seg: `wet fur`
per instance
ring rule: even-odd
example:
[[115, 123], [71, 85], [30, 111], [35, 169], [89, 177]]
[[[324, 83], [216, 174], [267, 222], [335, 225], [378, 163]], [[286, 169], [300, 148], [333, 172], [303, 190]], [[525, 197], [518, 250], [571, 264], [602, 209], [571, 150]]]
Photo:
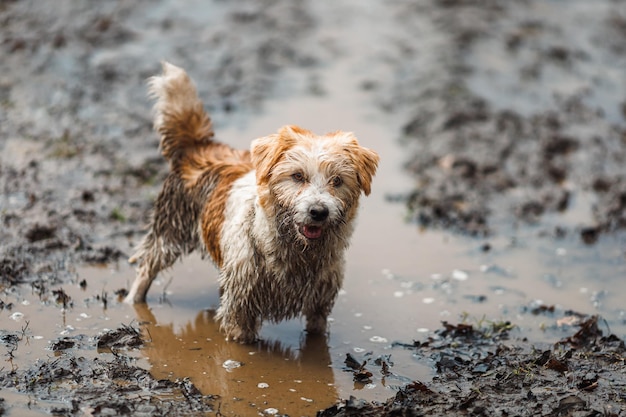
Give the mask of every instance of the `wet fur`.
[[361, 193], [369, 194], [379, 158], [376, 153], [360, 146], [352, 134], [340, 131], [320, 136], [295, 126], [282, 127], [278, 133], [254, 140], [250, 151], [235, 150], [215, 140], [209, 116], [204, 111], [193, 84], [184, 70], [164, 62], [163, 74], [150, 79], [150, 93], [155, 99], [155, 129], [160, 133], [162, 154], [170, 162], [170, 172], [156, 201], [150, 229], [131, 261], [138, 263], [137, 276], [126, 299], [127, 303], [142, 303], [152, 282], [160, 271], [169, 267], [181, 256], [196, 250], [208, 253], [220, 270], [221, 301], [216, 316], [228, 338], [246, 343], [256, 340], [263, 320], [278, 321], [304, 315], [308, 333], [326, 332], [327, 319], [343, 281], [344, 253], [349, 243]]

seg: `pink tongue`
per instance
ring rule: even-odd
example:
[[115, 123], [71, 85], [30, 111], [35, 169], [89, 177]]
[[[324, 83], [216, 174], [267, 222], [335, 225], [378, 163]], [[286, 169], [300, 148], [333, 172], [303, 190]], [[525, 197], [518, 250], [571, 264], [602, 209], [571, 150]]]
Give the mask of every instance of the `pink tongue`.
[[303, 228], [303, 232], [304, 236], [310, 239], [316, 239], [322, 236], [322, 228], [318, 226], [304, 226]]

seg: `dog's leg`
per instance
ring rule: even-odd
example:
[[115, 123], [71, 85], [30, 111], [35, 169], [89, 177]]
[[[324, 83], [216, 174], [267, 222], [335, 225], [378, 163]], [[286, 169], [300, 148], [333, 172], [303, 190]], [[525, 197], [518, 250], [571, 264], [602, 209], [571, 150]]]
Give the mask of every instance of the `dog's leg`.
[[249, 316], [244, 314], [239, 314], [225, 311], [223, 304], [217, 311], [216, 317], [220, 323], [221, 330], [225, 333], [227, 340], [235, 341], [244, 344], [254, 343], [258, 338], [258, 333], [261, 326], [261, 322], [258, 318]]
[[172, 266], [176, 260], [180, 257], [181, 253], [175, 246], [165, 244], [162, 238], [156, 237], [151, 230], [145, 237], [138, 251], [129, 261], [132, 263], [138, 261], [137, 275], [124, 301], [128, 303], [145, 303], [146, 299], [146, 295], [153, 281], [159, 272]]
[[255, 342], [258, 338], [258, 333], [262, 324], [259, 311], [255, 313], [251, 308], [250, 303], [250, 294], [246, 293], [244, 287], [240, 286], [234, 289], [222, 288], [222, 293], [220, 299], [220, 306], [216, 313], [216, 318], [220, 324], [221, 330], [225, 333], [227, 340], [231, 340], [246, 344]]
[[327, 331], [327, 314], [316, 313], [312, 313], [306, 314], [305, 312], [306, 320], [306, 332], [309, 334], [325, 334]]
[[312, 296], [308, 303], [303, 306], [302, 313], [306, 318], [306, 332], [312, 334], [326, 334], [328, 331], [328, 318], [337, 298], [337, 294], [341, 285], [340, 275], [329, 274], [332, 278], [321, 281], [334, 283], [331, 285], [318, 287], [314, 296]]

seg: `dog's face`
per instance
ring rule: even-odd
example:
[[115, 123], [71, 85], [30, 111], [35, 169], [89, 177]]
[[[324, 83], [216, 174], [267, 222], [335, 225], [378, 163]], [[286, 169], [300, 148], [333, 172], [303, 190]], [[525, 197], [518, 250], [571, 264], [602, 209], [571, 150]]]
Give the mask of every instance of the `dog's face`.
[[277, 218], [279, 230], [307, 244], [324, 239], [326, 236], [338, 233], [343, 226], [349, 224], [356, 214], [360, 193], [370, 194], [372, 177], [375, 173], [379, 158], [376, 153], [359, 145], [357, 140], [351, 133], [339, 132], [318, 136], [309, 131], [293, 126], [288, 126], [281, 129], [277, 134], [257, 139], [252, 143], [251, 156], [255, 168], [260, 204], [268, 215]]

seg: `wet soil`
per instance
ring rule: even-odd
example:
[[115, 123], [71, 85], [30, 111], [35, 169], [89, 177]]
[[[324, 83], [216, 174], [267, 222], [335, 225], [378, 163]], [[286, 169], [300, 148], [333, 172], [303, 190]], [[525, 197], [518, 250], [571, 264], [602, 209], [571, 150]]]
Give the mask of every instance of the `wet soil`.
[[[417, 188], [409, 200], [417, 221], [423, 226], [442, 226], [475, 235], [488, 235], [505, 223], [538, 224], [549, 213], [565, 213], [583, 197], [589, 213], [575, 224], [563, 222], [545, 226], [543, 232], [559, 236], [569, 233], [577, 234], [585, 243], [594, 243], [601, 233], [623, 229], [626, 225], [624, 165], [625, 158], [624, 65], [626, 7], [620, 2], [589, 3], [582, 1], [569, 2], [566, 8], [558, 2], [518, 2], [510, 5], [497, 1], [445, 1], [433, 5], [405, 3], [401, 7], [406, 31], [415, 35], [399, 42], [406, 53], [389, 90], [397, 92], [386, 100], [391, 110], [407, 106], [411, 118], [403, 127], [405, 136], [415, 145], [415, 156], [407, 165], [417, 178]], [[433, 24], [446, 30], [448, 35], [439, 42], [439, 56], [446, 70], [442, 73], [423, 74], [423, 51], [409, 40], [419, 37], [424, 28], [411, 22], [416, 13], [429, 14]]]
[[[203, 306], [193, 305], [198, 317], [181, 332], [143, 312], [127, 319], [117, 301], [132, 274], [98, 280], [80, 268], [120, 269], [140, 237], [167, 167], [160, 159], [145, 92], [145, 79], [159, 71], [159, 60], [167, 59], [186, 68], [198, 82], [199, 90], [219, 129], [249, 124], [270, 98], [280, 100], [299, 95], [324, 99], [347, 83], [345, 76], [332, 80], [334, 65], [352, 54], [361, 55], [348, 81], [357, 86], [363, 99], [375, 104], [372, 119], [387, 117], [399, 122], [388, 134], [388, 143], [402, 136], [402, 155], [412, 190], [388, 193], [388, 200], [408, 204], [409, 228], [443, 229], [482, 238], [471, 242], [474, 258], [520, 245], [518, 240], [499, 244], [512, 233], [531, 234], [560, 249], [591, 245], [600, 253], [598, 266], [578, 256], [567, 259], [572, 268], [595, 268], [588, 276], [606, 288], [592, 295], [593, 306], [623, 298], [624, 230], [626, 226], [626, 109], [626, 5], [615, 0], [562, 2], [436, 1], [420, 2], [397, 0], [381, 5], [350, 1], [323, 5], [308, 1], [138, 1], [130, 3], [62, 0], [50, 2], [0, 1], [0, 341], [6, 361], [0, 367], [0, 415], [193, 415], [220, 414], [229, 394], [184, 378], [194, 371], [158, 374], [178, 351], [205, 352], [193, 346], [170, 344], [187, 334], [202, 340], [214, 325]], [[355, 398], [345, 398], [319, 415], [625, 415], [624, 307], [605, 310], [618, 336], [605, 329], [602, 318], [571, 313], [564, 307], [538, 303], [523, 307], [560, 329], [536, 339], [516, 333], [519, 323], [498, 321], [488, 324], [448, 323], [419, 340], [412, 324], [384, 350], [345, 347], [339, 371], [354, 387]], [[249, 366], [254, 386], [286, 360], [296, 364], [289, 369], [323, 382], [324, 389], [312, 388], [324, 401], [311, 403], [309, 394], [297, 394], [300, 405], [291, 415], [311, 415], [339, 399], [327, 340], [304, 340], [290, 351], [270, 343], [255, 348], [265, 371]], [[240, 398], [237, 414], [281, 414], [261, 396]], [[415, 380], [394, 361], [402, 352], [433, 372], [428, 379]], [[436, 290], [446, 295], [455, 283], [467, 281], [468, 273], [450, 266], [451, 276], [433, 276]], [[383, 274], [401, 288], [393, 297], [419, 292], [422, 284], [395, 276], [396, 264]], [[221, 353], [219, 367], [232, 357], [251, 353], [211, 341], [201, 349]], [[465, 309], [474, 311], [505, 288], [500, 284], [490, 293], [469, 293]], [[389, 400], [361, 400], [374, 385], [394, 387]], [[41, 338], [43, 323], [52, 315], [60, 322], [49, 341]], [[77, 321], [100, 315], [99, 328], [76, 333]], [[296, 107], [275, 118], [277, 124], [294, 123], [304, 107]], [[510, 280], [514, 274], [492, 263], [483, 274]], [[574, 274], [545, 275], [556, 289]], [[386, 305], [370, 304], [357, 310], [373, 316]], [[344, 128], [343, 112], [338, 112], [334, 128]], [[29, 322], [21, 316], [29, 308], [33, 311]], [[165, 288], [158, 305], [167, 305]], [[377, 344], [385, 338], [367, 335]]]
[[[577, 318], [579, 331], [551, 346], [540, 347], [521, 340], [509, 340], [510, 323], [496, 323], [483, 328], [464, 323], [454, 325], [447, 323], [424, 342], [416, 342], [403, 348], [414, 350], [416, 356], [430, 359], [436, 369], [436, 375], [430, 383], [415, 381], [399, 390], [396, 396], [383, 403], [368, 403], [353, 397], [321, 412], [317, 416], [425, 416], [429, 415], [470, 416], [516, 415], [521, 416], [616, 416], [624, 414], [626, 375], [624, 371], [625, 348], [623, 340], [613, 335], [604, 336], [598, 325], [598, 316]], [[391, 373], [384, 361], [360, 364], [348, 356], [346, 366], [355, 369], [355, 380], [370, 376], [367, 367], [384, 375]]]

